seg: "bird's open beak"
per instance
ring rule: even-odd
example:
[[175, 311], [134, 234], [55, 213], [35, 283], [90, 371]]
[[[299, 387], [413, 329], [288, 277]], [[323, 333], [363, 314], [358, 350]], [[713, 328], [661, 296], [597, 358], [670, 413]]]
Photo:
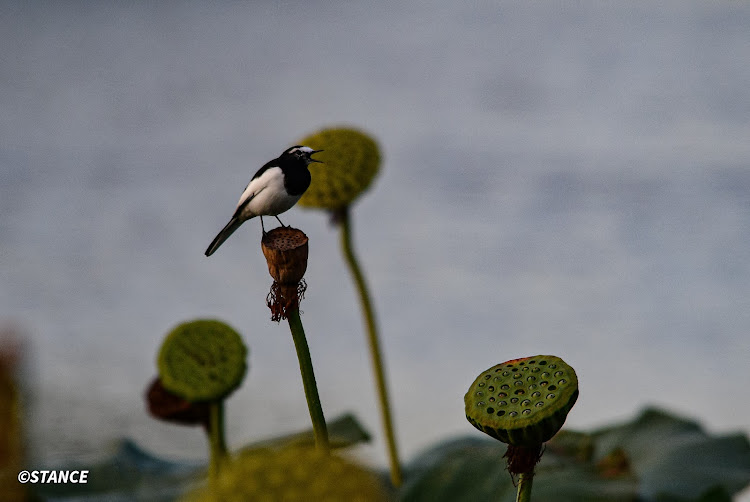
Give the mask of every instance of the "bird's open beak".
[[313, 154], [324, 151], [325, 150], [315, 150], [310, 153], [310, 161], [313, 162], [319, 163], [323, 163], [323, 161], [318, 160], [311, 157]]

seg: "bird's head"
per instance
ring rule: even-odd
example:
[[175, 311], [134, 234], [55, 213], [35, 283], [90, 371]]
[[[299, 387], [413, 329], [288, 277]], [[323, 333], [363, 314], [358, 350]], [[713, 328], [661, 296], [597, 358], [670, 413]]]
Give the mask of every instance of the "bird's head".
[[305, 165], [315, 162], [322, 163], [322, 161], [310, 157], [315, 153], [320, 152], [324, 150], [314, 150], [308, 146], [296, 145], [285, 150], [282, 154], [282, 158], [299, 162], [304, 162]]

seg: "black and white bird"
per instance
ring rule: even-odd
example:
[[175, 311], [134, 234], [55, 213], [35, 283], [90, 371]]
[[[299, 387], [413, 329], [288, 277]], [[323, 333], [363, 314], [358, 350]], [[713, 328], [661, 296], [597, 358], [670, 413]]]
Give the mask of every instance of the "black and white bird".
[[284, 226], [277, 216], [293, 207], [310, 185], [311, 175], [308, 169], [308, 165], [313, 162], [322, 162], [311, 157], [312, 154], [322, 151], [299, 145], [287, 149], [277, 158], [268, 162], [257, 171], [241, 195], [235, 211], [228, 224], [218, 233], [205, 252], [206, 257], [212, 255], [225, 240], [247, 220], [257, 216], [261, 217], [262, 230], [265, 235], [262, 217], [266, 215], [275, 217]]

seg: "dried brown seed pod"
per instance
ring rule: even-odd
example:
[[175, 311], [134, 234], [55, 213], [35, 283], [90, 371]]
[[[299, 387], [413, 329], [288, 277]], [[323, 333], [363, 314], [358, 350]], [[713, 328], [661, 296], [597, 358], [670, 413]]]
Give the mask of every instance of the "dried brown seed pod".
[[306, 271], [309, 250], [308, 245], [308, 238], [301, 230], [289, 227], [278, 227], [264, 234], [261, 242], [263, 254], [266, 258], [270, 275], [280, 284], [291, 284], [295, 285], [301, 281]]
[[267, 304], [272, 314], [272, 320], [277, 322], [287, 318], [290, 311], [298, 309], [300, 300], [304, 295], [306, 287], [303, 277], [306, 271], [309, 250], [308, 245], [308, 238], [301, 230], [289, 227], [278, 227], [263, 235], [261, 243], [263, 253], [266, 258], [270, 275], [275, 279], [267, 298]]

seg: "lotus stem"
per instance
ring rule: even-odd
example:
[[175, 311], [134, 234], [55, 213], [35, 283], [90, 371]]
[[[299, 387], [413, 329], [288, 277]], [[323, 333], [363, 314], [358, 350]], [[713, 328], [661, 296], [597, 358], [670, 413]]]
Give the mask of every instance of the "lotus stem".
[[209, 410], [209, 428], [208, 432], [210, 447], [210, 458], [209, 473], [211, 481], [215, 481], [218, 477], [219, 472], [227, 452], [225, 437], [223, 400], [218, 400], [210, 403]]
[[353, 277], [359, 295], [367, 330], [367, 336], [380, 407], [381, 415], [386, 441], [390, 466], [391, 481], [396, 488], [402, 484], [402, 476], [394, 431], [389, 398], [384, 372], [384, 366], [374, 312], [365, 279], [353, 250], [351, 233], [351, 227], [348, 206], [336, 213], [337, 220], [341, 227], [341, 246], [347, 264]]
[[531, 495], [534, 473], [534, 469], [525, 473], [521, 473], [519, 476], [518, 487], [516, 502], [531, 502]]
[[330, 452], [328, 433], [315, 378], [308, 345], [306, 339], [298, 308], [294, 308], [287, 311], [288, 321], [298, 357], [303, 383], [304, 390], [312, 423], [316, 447], [326, 452]]

